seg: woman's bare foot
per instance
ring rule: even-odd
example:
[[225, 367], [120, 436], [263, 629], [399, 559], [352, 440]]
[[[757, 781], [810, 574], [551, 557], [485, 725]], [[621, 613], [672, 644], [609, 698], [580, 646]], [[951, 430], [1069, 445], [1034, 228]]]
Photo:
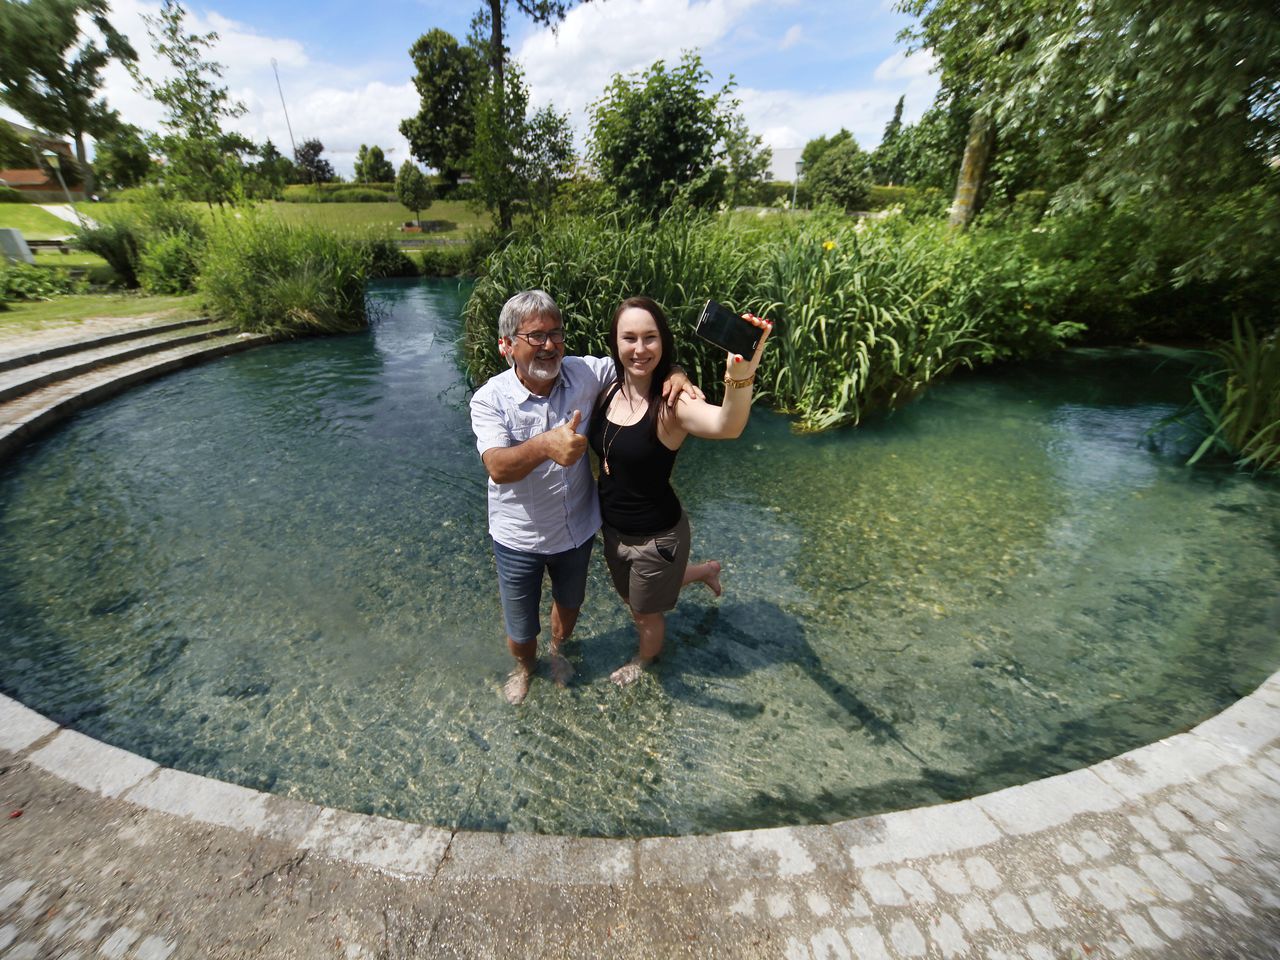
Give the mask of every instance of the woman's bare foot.
[[511, 705], [518, 705], [526, 698], [530, 685], [531, 672], [521, 664], [511, 671], [504, 684], [503, 691], [506, 698]]
[[700, 582], [706, 585], [717, 598], [722, 594], [722, 588], [720, 580], [721, 564], [715, 560], [710, 560], [699, 564], [687, 567], [683, 586], [696, 582]]
[[650, 663], [638, 657], [636, 657], [613, 672], [610, 676], [610, 680], [620, 687], [630, 685], [637, 681], [643, 674]]
[[553, 681], [558, 687], [565, 688], [576, 672], [567, 658], [557, 648], [550, 651], [548, 660]]

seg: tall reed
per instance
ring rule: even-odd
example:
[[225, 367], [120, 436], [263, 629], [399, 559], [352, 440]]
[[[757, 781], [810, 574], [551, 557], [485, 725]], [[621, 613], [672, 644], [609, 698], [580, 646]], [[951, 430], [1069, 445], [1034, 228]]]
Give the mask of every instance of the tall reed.
[[1194, 401], [1209, 424], [1207, 435], [1188, 463], [1195, 464], [1213, 448], [1233, 458], [1239, 468], [1256, 472], [1280, 470], [1280, 346], [1276, 332], [1261, 338], [1249, 322], [1233, 321], [1232, 339], [1223, 343], [1215, 350], [1216, 368], [1198, 377], [1193, 387]]
[[366, 245], [323, 230], [289, 225], [248, 210], [241, 219], [223, 218], [212, 228], [200, 266], [199, 289], [214, 314], [235, 323], [241, 330], [288, 335], [307, 333], [342, 333], [362, 328], [366, 323], [364, 286], [371, 269], [372, 252]]
[[797, 416], [799, 429], [817, 430], [860, 421], [869, 411], [897, 407], [958, 366], [1014, 354], [1033, 333], [1039, 344], [1058, 342], [1050, 320], [1031, 318], [1024, 332], [996, 343], [998, 318], [983, 308], [995, 291], [1020, 284], [984, 258], [985, 253], [941, 226], [892, 216], [878, 222], [815, 215], [805, 220], [704, 218], [671, 214], [651, 223], [615, 214], [597, 219], [571, 218], [547, 223], [491, 255], [465, 312], [469, 374], [478, 382], [504, 366], [496, 351], [496, 319], [504, 299], [522, 289], [539, 286], [555, 296], [566, 316], [571, 352], [605, 354], [609, 317], [626, 296], [645, 293], [662, 303], [672, 318], [680, 362], [707, 388], [723, 376], [724, 353], [698, 340], [691, 331], [698, 312], [707, 297], [775, 320], [775, 333], [757, 384], [761, 399]]

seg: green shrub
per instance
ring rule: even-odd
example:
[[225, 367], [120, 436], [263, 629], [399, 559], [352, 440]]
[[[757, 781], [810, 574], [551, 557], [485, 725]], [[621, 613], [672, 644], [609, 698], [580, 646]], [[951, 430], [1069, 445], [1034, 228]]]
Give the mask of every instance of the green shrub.
[[354, 241], [317, 228], [286, 225], [270, 217], [250, 214], [239, 220], [224, 220], [211, 232], [201, 266], [199, 288], [216, 316], [229, 320], [243, 330], [284, 335], [350, 332], [366, 325], [364, 286], [371, 267], [371, 251], [364, 241]]
[[2, 304], [25, 300], [47, 300], [55, 296], [83, 291], [85, 284], [64, 271], [12, 261], [0, 257], [0, 309], [5, 309]]
[[322, 183], [318, 184], [295, 184], [284, 187], [282, 199], [286, 202], [301, 203], [355, 202], [387, 202], [395, 199], [393, 183]]
[[872, 183], [870, 156], [860, 149], [854, 140], [850, 139], [836, 144], [825, 151], [806, 173], [805, 184], [815, 204], [828, 204], [847, 211], [867, 209]]
[[417, 264], [401, 250], [397, 242], [390, 238], [371, 235], [364, 240], [365, 254], [368, 261], [368, 277], [373, 278], [396, 277], [416, 277], [420, 272]]
[[120, 216], [112, 218], [99, 217], [96, 226], [81, 225], [77, 230], [77, 244], [80, 248], [96, 254], [106, 260], [124, 286], [135, 289], [139, 284], [138, 274], [140, 250], [142, 245], [138, 223], [130, 217]]
[[25, 203], [29, 202], [28, 198], [21, 192], [5, 184], [0, 184], [0, 203]]
[[164, 233], [149, 239], [139, 258], [138, 278], [142, 287], [152, 294], [180, 294], [193, 290], [198, 272], [197, 259], [198, 248], [193, 246], [191, 238], [183, 233]]

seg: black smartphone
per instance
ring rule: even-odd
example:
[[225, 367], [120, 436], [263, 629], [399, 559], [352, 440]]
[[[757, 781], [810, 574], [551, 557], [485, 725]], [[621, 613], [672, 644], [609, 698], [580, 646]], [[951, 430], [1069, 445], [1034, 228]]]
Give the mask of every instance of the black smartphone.
[[752, 324], [714, 300], [708, 300], [696, 322], [695, 331], [700, 338], [749, 360], [753, 356], [763, 334], [762, 329]]

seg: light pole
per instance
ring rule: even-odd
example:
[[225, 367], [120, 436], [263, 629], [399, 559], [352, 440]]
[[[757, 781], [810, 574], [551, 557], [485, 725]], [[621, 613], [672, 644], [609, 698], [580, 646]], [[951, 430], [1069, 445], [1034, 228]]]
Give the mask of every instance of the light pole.
[[803, 172], [804, 164], [804, 160], [797, 160], [795, 164], [795, 179], [793, 183], [793, 187], [792, 210], [796, 208], [798, 189], [798, 184]]
[[48, 150], [42, 154], [45, 161], [54, 171], [60, 184], [68, 205], [74, 214], [81, 228], [85, 226], [84, 222], [70, 195], [61, 171], [61, 157], [56, 151]]

